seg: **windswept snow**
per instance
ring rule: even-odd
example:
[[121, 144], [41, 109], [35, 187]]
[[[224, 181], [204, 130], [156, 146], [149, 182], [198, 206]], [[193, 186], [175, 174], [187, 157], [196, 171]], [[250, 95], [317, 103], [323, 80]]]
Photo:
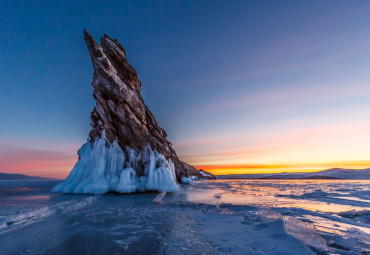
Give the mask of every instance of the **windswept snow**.
[[143, 151], [139, 152], [127, 147], [125, 153], [115, 140], [112, 144], [105, 138], [104, 131], [100, 139], [95, 139], [94, 143], [87, 142], [79, 149], [78, 154], [80, 158], [65, 181], [54, 187], [52, 191], [55, 192], [85, 194], [103, 194], [112, 191], [123, 193], [130, 193], [138, 191], [154, 190], [159, 191], [173, 192], [179, 190], [179, 186], [176, 180], [174, 165], [171, 160], [167, 161], [164, 156], [147, 146]]

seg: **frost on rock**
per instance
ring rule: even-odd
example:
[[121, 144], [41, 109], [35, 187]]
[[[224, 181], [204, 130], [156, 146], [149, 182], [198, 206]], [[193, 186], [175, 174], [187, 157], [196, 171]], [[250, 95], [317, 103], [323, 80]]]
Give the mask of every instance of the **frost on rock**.
[[167, 161], [164, 156], [153, 150], [148, 146], [138, 153], [128, 147], [123, 151], [116, 141], [110, 143], [105, 137], [104, 131], [102, 137], [95, 139], [94, 143], [87, 142], [79, 149], [78, 154], [80, 159], [75, 165], [67, 179], [53, 188], [53, 192], [88, 194], [103, 194], [112, 191], [123, 193], [129, 193], [139, 191], [153, 190], [158, 191], [174, 192], [179, 190], [179, 186], [176, 180], [174, 165], [171, 160]]

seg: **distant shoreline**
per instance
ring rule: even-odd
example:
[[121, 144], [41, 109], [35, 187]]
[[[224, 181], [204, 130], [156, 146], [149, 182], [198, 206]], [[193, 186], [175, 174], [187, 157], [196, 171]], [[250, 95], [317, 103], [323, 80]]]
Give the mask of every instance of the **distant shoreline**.
[[242, 179], [265, 180], [370, 180], [370, 169], [347, 169], [335, 168], [321, 171], [313, 172], [293, 172], [289, 173], [285, 172], [284, 173], [256, 174], [240, 174], [220, 175], [216, 175], [216, 179]]
[[0, 180], [35, 180], [59, 180], [61, 179], [51, 178], [35, 176], [31, 176], [20, 174], [14, 174], [4, 173], [0, 173]]

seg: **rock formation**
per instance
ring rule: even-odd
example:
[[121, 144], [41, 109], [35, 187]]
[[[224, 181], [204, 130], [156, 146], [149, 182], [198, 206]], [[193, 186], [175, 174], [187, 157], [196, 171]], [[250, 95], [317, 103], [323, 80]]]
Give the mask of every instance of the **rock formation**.
[[[136, 190], [149, 190], [153, 189], [162, 190], [149, 184], [151, 177], [153, 183], [168, 175], [166, 171], [172, 172], [173, 178], [180, 182], [183, 177], [195, 176], [199, 178], [205, 178], [195, 168], [179, 159], [171, 144], [166, 138], [166, 132], [158, 126], [154, 116], [146, 105], [140, 94], [141, 83], [135, 70], [128, 62], [124, 48], [115, 40], [106, 35], [101, 38], [101, 44], [97, 43], [88, 32], [84, 30], [84, 36], [92, 61], [94, 72], [92, 84], [94, 90], [93, 95], [96, 101], [96, 105], [91, 113], [92, 127], [88, 142], [82, 146], [78, 153], [80, 159], [65, 182], [55, 187], [53, 191], [69, 193], [104, 193], [110, 191], [128, 190], [132, 192]], [[121, 184], [127, 182], [121, 178], [132, 178], [127, 185]], [[168, 189], [163, 191], [173, 191]]]
[[216, 177], [212, 174], [202, 169], [200, 169], [199, 168], [198, 173], [200, 173], [202, 177], [200, 178], [205, 179], [216, 179]]
[[172, 148], [171, 143], [166, 140], [167, 133], [158, 126], [154, 116], [145, 104], [143, 99], [140, 94], [141, 84], [135, 70], [128, 62], [124, 48], [115, 40], [106, 35], [101, 38], [101, 43], [100, 45], [84, 30], [85, 40], [89, 50], [94, 70], [94, 75], [92, 83], [94, 90], [93, 96], [96, 100], [96, 106], [92, 112], [91, 116], [93, 128], [89, 135], [92, 142], [97, 137], [101, 137], [102, 130], [105, 130], [106, 138], [111, 142], [117, 140], [121, 148], [129, 147], [132, 149], [139, 151], [149, 144], [151, 148], [155, 149], [167, 159], [171, 159], [175, 166], [178, 180], [183, 176], [195, 175], [198, 176], [196, 169], [189, 165], [179, 160], [174, 149]]

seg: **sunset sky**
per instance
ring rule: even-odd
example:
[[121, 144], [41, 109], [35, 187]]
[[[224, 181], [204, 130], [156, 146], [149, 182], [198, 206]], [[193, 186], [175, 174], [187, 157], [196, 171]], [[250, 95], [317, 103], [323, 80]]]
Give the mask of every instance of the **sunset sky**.
[[94, 105], [91, 85], [93, 70], [82, 32], [85, 27], [97, 40], [105, 33], [119, 41], [126, 50], [128, 59], [137, 72], [142, 83], [142, 95], [161, 127], [165, 129], [181, 160], [216, 174], [284, 172], [289, 171], [313, 171], [336, 167], [351, 168], [366, 168], [370, 166], [370, 1], [350, 1], [106, 1], [31, 1], [8, 1], [0, 3], [0, 71], [0, 172], [17, 173], [59, 178], [66, 177], [77, 160], [76, 151], [85, 142], [90, 130], [90, 113]]

